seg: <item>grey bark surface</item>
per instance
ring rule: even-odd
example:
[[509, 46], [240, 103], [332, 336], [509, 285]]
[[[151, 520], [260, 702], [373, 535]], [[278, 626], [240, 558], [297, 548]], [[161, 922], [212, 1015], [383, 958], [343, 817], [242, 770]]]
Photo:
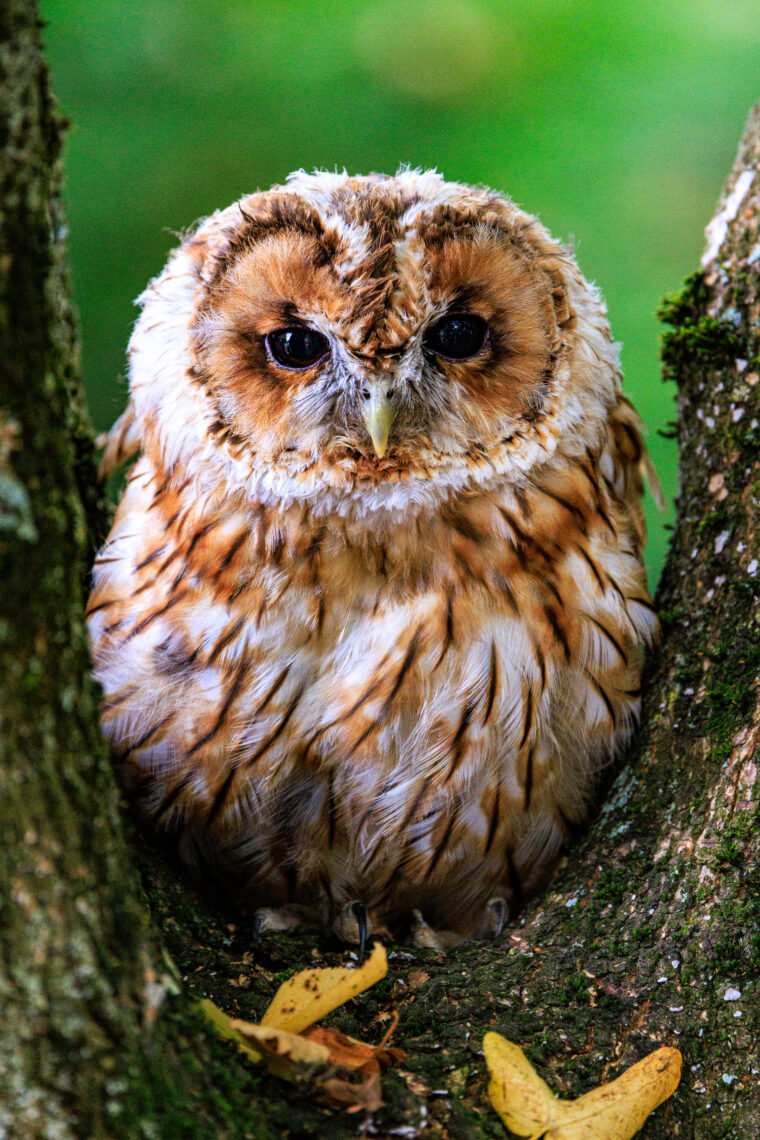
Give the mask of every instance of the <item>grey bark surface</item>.
[[481, 1035], [492, 1028], [521, 1045], [554, 1089], [572, 1096], [610, 1078], [660, 1044], [677, 1045], [685, 1056], [679, 1091], [649, 1119], [640, 1136], [754, 1140], [760, 1133], [760, 892], [757, 783], [760, 590], [760, 383], [760, 107], [754, 109], [719, 205], [715, 256], [666, 308], [665, 368], [679, 390], [680, 495], [673, 544], [659, 594], [665, 635], [649, 671], [642, 730], [593, 827], [571, 850], [551, 889], [496, 943], [467, 945], [447, 956], [390, 946], [390, 976], [332, 1016], [331, 1023], [364, 1039], [379, 1040], [394, 1009], [401, 1015], [395, 1042], [408, 1052], [402, 1066], [384, 1077], [385, 1106], [371, 1119], [319, 1107], [308, 1084], [292, 1087], [247, 1066], [233, 1049], [212, 1037], [193, 1010], [193, 999], [208, 994], [229, 1012], [256, 1019], [286, 971], [344, 959], [341, 948], [313, 935], [273, 936], [254, 949], [246, 921], [201, 897], [122, 817], [110, 764], [97, 730], [97, 697], [88, 680], [82, 604], [90, 560], [104, 521], [81, 396], [63, 256], [58, 157], [61, 125], [50, 98], [34, 2], [7, 0], [0, 13], [0, 250], [0, 570], [3, 600], [0, 621], [0, 821], [4, 853], [0, 863], [0, 1135], [15, 1137], [229, 1137], [395, 1135], [451, 1138], [504, 1136], [503, 1126], [488, 1105]]

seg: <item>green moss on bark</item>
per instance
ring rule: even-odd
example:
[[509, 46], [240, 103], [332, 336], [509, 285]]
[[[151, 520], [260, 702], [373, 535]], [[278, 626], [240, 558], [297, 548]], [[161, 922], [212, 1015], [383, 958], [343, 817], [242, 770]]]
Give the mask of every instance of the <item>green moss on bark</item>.
[[680, 383], [685, 370], [696, 364], [707, 367], [732, 363], [740, 351], [741, 345], [735, 326], [731, 321], [709, 315], [704, 311], [710, 295], [702, 272], [688, 277], [680, 292], [664, 300], [657, 313], [660, 321], [674, 327], [662, 336], [661, 355], [664, 380]]

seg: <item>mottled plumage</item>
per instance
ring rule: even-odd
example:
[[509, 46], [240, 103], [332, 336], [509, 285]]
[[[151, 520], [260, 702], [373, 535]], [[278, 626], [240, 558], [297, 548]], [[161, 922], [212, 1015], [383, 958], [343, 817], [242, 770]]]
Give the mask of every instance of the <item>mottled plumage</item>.
[[433, 927], [466, 935], [486, 930], [488, 900], [505, 897], [512, 912], [547, 880], [566, 834], [587, 818], [601, 769], [630, 734], [638, 712], [642, 648], [657, 630], [641, 558], [641, 445], [637, 416], [621, 393], [617, 355], [598, 293], [537, 220], [494, 193], [409, 171], [392, 178], [297, 173], [282, 187], [246, 197], [193, 230], [141, 298], [143, 309], [129, 347], [131, 404], [111, 434], [104, 462], [112, 466], [139, 448], [110, 536], [97, 560], [89, 619], [95, 674], [104, 689], [103, 722], [132, 802], [149, 826], [178, 834], [184, 857], [247, 906], [294, 907], [330, 926], [351, 899], [364, 902], [376, 927], [403, 927], [417, 908]]

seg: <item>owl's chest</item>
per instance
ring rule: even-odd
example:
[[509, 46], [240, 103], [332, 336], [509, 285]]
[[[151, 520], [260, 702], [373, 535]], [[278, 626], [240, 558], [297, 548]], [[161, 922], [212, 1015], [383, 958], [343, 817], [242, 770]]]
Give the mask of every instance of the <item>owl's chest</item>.
[[455, 785], [496, 750], [516, 752], [529, 727], [525, 715], [535, 716], [549, 680], [557, 648], [556, 631], [564, 617], [549, 615], [542, 592], [513, 572], [510, 586], [500, 574], [498, 557], [480, 553], [477, 571], [465, 579], [450, 550], [438, 553], [436, 581], [425, 576], [401, 582], [353, 559], [322, 558], [318, 571], [287, 581], [283, 572], [227, 608], [229, 628], [236, 630], [217, 660], [232, 675], [245, 669], [245, 692], [236, 696], [236, 749], [244, 756], [256, 755], [275, 733], [277, 738], [250, 767], [273, 778], [294, 764], [317, 771], [322, 768], [392, 772], [400, 765], [438, 783]]
[[[231, 511], [226, 505], [197, 521], [167, 510], [121, 511], [98, 572], [89, 616], [97, 677], [106, 695], [103, 726], [123, 759], [124, 783], [153, 827], [188, 832], [213, 861], [243, 865], [256, 899], [286, 900], [326, 882], [334, 898], [355, 897], [360, 886], [384, 891], [393, 876], [427, 895], [437, 882], [446, 896], [460, 867], [459, 903], [472, 907], [506, 877], [523, 875], [526, 889], [535, 889], [541, 867], [553, 858], [565, 821], [583, 818], [597, 760], [626, 735], [637, 705], [639, 661], [625, 623], [646, 605], [618, 547], [575, 527], [567, 505], [562, 529], [539, 517], [530, 532], [510, 501], [479, 499], [423, 533], [412, 523], [392, 542], [350, 542], [351, 535], [301, 527], [300, 518]], [[471, 867], [491, 869], [473, 878]]]
[[302, 777], [323, 794], [322, 779], [333, 774], [347, 799], [379, 796], [391, 817], [422, 780], [446, 796], [477, 787], [485, 771], [519, 801], [541, 764], [547, 726], [560, 715], [568, 678], [583, 637], [572, 568], [512, 525], [489, 500], [427, 529], [399, 526], [392, 542], [349, 542], [345, 534], [306, 531], [287, 517], [248, 516], [225, 509], [177, 532], [159, 524], [157, 510], [145, 516], [155, 529], [135, 549], [133, 519], [125, 511], [109, 547], [123, 557], [109, 562], [89, 619], [99, 678], [109, 698], [104, 727], [138, 774], [161, 772], [162, 818], [192, 800], [210, 820], [231, 818], [242, 796], [253, 804]]

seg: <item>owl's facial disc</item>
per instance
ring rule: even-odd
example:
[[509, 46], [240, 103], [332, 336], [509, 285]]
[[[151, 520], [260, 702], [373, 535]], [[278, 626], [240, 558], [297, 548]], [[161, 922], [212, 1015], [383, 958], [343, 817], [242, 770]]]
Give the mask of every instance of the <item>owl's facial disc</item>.
[[297, 490], [318, 485], [427, 482], [435, 470], [459, 471], [464, 481], [481, 457], [515, 436], [527, 437], [543, 410], [561, 346], [557, 320], [560, 291], [553, 276], [538, 265], [534, 250], [509, 218], [510, 208], [486, 195], [460, 208], [372, 188], [368, 195], [360, 185], [333, 199], [312, 202], [286, 191], [247, 199], [242, 236], [237, 215], [206, 268], [210, 284], [193, 321], [196, 378], [206, 391], [211, 430], [267, 477], [272, 470]]

